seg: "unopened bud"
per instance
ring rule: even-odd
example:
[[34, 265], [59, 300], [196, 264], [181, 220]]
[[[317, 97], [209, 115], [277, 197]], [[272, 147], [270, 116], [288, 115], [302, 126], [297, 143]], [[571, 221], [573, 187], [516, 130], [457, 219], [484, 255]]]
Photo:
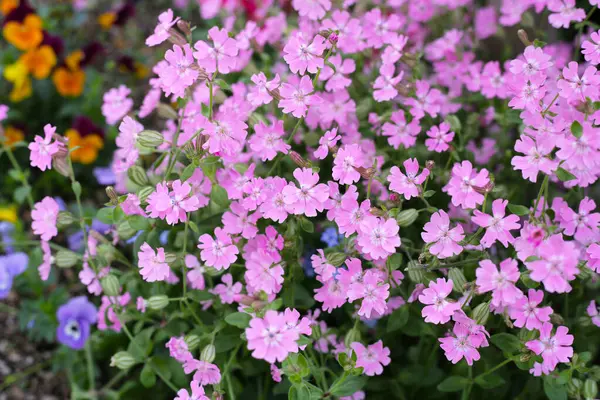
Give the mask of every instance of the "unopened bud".
[[273, 97], [274, 100], [279, 101], [282, 99], [278, 88], [271, 90], [267, 89], [267, 91], [271, 97]]
[[527, 354], [522, 354], [519, 358], [520, 362], [528, 362], [531, 358], [531, 353], [525, 353]]
[[192, 334], [191, 335], [187, 335], [183, 338], [189, 350], [191, 351], [197, 348], [200, 342], [200, 337], [196, 335]]
[[355, 170], [365, 179], [371, 179], [375, 174], [375, 169], [371, 167], [367, 168], [361, 167], [354, 167]]
[[101, 285], [104, 292], [107, 296], [118, 296], [120, 292], [120, 285], [117, 277], [112, 274], [109, 274], [100, 280]]
[[564, 325], [564, 320], [562, 316], [558, 314], [554, 313], [550, 315], [550, 319], [553, 324], [558, 325]]
[[406, 269], [404, 270], [406, 271], [408, 275], [410, 280], [416, 283], [423, 283], [424, 281], [424, 269], [417, 261], [413, 260], [412, 260], [410, 261], [409, 261]]
[[146, 186], [142, 188], [137, 192], [138, 200], [139, 198], [140, 202], [144, 202], [150, 194], [152, 194], [155, 190], [155, 188], [151, 186]]
[[52, 159], [52, 161], [53, 169], [60, 173], [62, 175], [66, 177], [70, 177], [70, 168], [67, 160], [66, 157], [56, 157], [56, 154]]
[[164, 137], [160, 132], [152, 130], [144, 130], [138, 134], [137, 143], [144, 147], [153, 148], [161, 145], [164, 141]]
[[205, 347], [204, 348], [201, 353], [201, 360], [206, 362], [211, 363], [214, 361], [216, 353], [215, 346], [212, 344], [210, 344]]
[[461, 293], [464, 292], [465, 284], [466, 286], [467, 281], [461, 269], [457, 268], [450, 268], [449, 273], [448, 271], [448, 276], [453, 282], [453, 287], [456, 291]]
[[326, 39], [330, 37], [329, 36], [334, 32], [330, 29], [324, 29], [326, 30], [321, 30], [318, 32], [318, 36], [319, 35]]
[[302, 168], [310, 168], [311, 164], [306, 160], [298, 153], [294, 151], [290, 151], [288, 155], [292, 160], [297, 165]]
[[382, 210], [382, 209], [375, 207], [373, 207], [369, 209], [369, 212], [373, 215], [378, 217], [382, 217], [386, 215], [385, 211]]
[[395, 203], [401, 200], [400, 196], [399, 195], [395, 193], [391, 193], [389, 196], [389, 199], [390, 201]]
[[168, 306], [169, 301], [168, 297], [165, 295], [156, 295], [158, 296], [153, 296], [148, 299], [147, 301], [147, 305], [150, 309], [155, 310], [159, 310], [163, 309]]
[[190, 26], [190, 25], [187, 21], [183, 20], [179, 20], [177, 23], [177, 26], [183, 33], [184, 34], [189, 37], [192, 33]]
[[432, 171], [435, 165], [435, 162], [432, 160], [427, 160], [425, 164], [425, 168], [429, 170], [430, 171]]
[[472, 319], [475, 320], [478, 325], [485, 325], [489, 317], [490, 313], [490, 303], [488, 302], [484, 302], [475, 307], [472, 312]]
[[57, 218], [57, 223], [59, 228], [63, 228], [68, 226], [72, 224], [77, 221], [76, 220], [75, 218], [70, 212], [66, 211], [60, 211]]
[[533, 43], [529, 40], [527, 32], [523, 29], [519, 29], [517, 33], [517, 35], [521, 42], [526, 46], [531, 46], [532, 44]]
[[111, 357], [110, 366], [116, 367], [122, 370], [129, 369], [137, 363], [135, 359], [129, 352], [123, 351], [119, 351]]
[[418, 211], [415, 209], [411, 208], [411, 209], [402, 210], [396, 217], [396, 221], [397, 221], [399, 226], [402, 227], [406, 227], [411, 225], [415, 222], [418, 217]]
[[175, 120], [179, 117], [177, 113], [170, 105], [163, 103], [159, 103], [157, 107], [157, 111], [158, 115], [162, 118]]
[[112, 205], [117, 205], [119, 201], [118, 196], [116, 192], [112, 186], [109, 186], [105, 188], [105, 191]]
[[165, 261], [167, 264], [171, 264], [176, 262], [177, 260], [177, 255], [174, 253], [168, 252], [166, 253], [165, 254]]
[[338, 267], [342, 265], [346, 259], [346, 255], [344, 253], [338, 252], [329, 253], [326, 257], [328, 263], [336, 267]]
[[172, 43], [179, 46], [184, 46], [188, 44], [187, 39], [178, 32], [175, 30], [171, 28], [168, 32], [169, 32], [169, 36], [168, 40]]
[[598, 387], [597, 382], [593, 380], [588, 378], [584, 383], [583, 386], [583, 395], [586, 400], [591, 399], [596, 399], [598, 392]]
[[78, 262], [79, 256], [75, 253], [71, 251], [67, 250], [60, 250], [55, 254], [54, 259], [56, 265], [60, 268], [69, 268], [74, 266]]
[[135, 166], [130, 167], [127, 172], [129, 179], [135, 184], [139, 186], [144, 186], [148, 184], [148, 178], [144, 169], [137, 165], [133, 165]]
[[329, 42], [335, 45], [338, 41], [339, 39], [339, 35], [337, 33], [333, 32], [328, 37]]

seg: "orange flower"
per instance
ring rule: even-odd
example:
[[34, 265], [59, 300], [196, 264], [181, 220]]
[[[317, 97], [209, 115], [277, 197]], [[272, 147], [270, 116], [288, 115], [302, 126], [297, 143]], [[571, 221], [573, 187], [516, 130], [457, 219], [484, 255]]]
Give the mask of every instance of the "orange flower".
[[72, 160], [84, 164], [91, 164], [96, 160], [99, 150], [103, 148], [103, 141], [100, 135], [93, 133], [82, 137], [76, 129], [69, 129], [65, 134], [68, 140], [68, 144], [70, 149], [77, 147], [80, 147], [71, 153]]
[[10, 21], [6, 23], [3, 29], [3, 34], [6, 40], [20, 50], [25, 51], [36, 48], [43, 41], [42, 22], [39, 16], [32, 14], [28, 14], [22, 22], [14, 21]]
[[84, 52], [81, 50], [75, 50], [66, 57], [65, 60], [66, 65], [72, 70], [76, 70], [80, 68], [80, 64], [84, 57]]
[[24, 137], [24, 132], [21, 130], [12, 126], [7, 126], [4, 131], [2, 140], [4, 141], [5, 145], [11, 148], [17, 143], [23, 141]]
[[104, 30], [109, 30], [113, 25], [116, 20], [117, 16], [115, 13], [111, 12], [107, 12], [102, 14], [98, 17], [98, 22]]
[[85, 80], [85, 72], [79, 69], [71, 70], [65, 67], [60, 67], [55, 70], [52, 78], [56, 88], [60, 95], [65, 97], [70, 96], [75, 97], [79, 96], [83, 92]]
[[7, 15], [9, 13], [14, 9], [18, 7], [19, 3], [19, 0], [0, 0], [0, 11], [3, 15]]
[[28, 69], [31, 74], [37, 79], [43, 79], [47, 78], [57, 61], [55, 53], [51, 46], [44, 45], [36, 49], [30, 50], [21, 56], [20, 60]]

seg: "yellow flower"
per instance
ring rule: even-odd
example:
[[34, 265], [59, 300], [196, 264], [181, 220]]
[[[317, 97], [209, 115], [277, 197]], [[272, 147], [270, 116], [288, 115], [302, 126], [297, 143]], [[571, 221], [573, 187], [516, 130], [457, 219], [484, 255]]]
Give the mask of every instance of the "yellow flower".
[[19, 5], [19, 0], [0, 0], [0, 11], [3, 15], [7, 15], [9, 13]]
[[17, 222], [17, 210], [16, 206], [12, 205], [8, 206], [0, 207], [0, 221], [6, 221], [14, 224], [15, 223]]
[[102, 14], [98, 17], [98, 22], [104, 30], [109, 30], [113, 25], [116, 20], [117, 16], [115, 13], [111, 12], [107, 12]]
[[3, 34], [6, 40], [20, 50], [25, 51], [36, 48], [43, 41], [42, 22], [39, 16], [32, 14], [28, 14], [22, 22], [14, 21], [10, 21], [5, 24], [3, 30]]
[[6, 80], [14, 84], [13, 89], [8, 98], [13, 102], [18, 102], [31, 95], [32, 91], [31, 82], [29, 78], [27, 65], [20, 61], [19, 61], [6, 67], [4, 71], [4, 76]]
[[24, 137], [24, 132], [21, 130], [12, 126], [7, 126], [4, 131], [2, 140], [7, 147], [11, 148], [17, 143], [23, 141]]
[[44, 79], [48, 77], [52, 68], [56, 65], [57, 61], [55, 53], [52, 47], [47, 45], [44, 45], [36, 49], [30, 50], [20, 57], [20, 61], [27, 67], [29, 72], [37, 79]]
[[79, 148], [71, 153], [72, 160], [84, 164], [90, 164], [94, 162], [98, 155], [98, 151], [103, 148], [103, 141], [100, 135], [93, 133], [82, 137], [76, 129], [69, 129], [65, 134], [68, 140], [68, 144], [70, 149], [77, 147]]
[[76, 50], [71, 53], [65, 58], [65, 62], [68, 67], [72, 70], [76, 70], [80, 68], [80, 64], [84, 57], [84, 54], [82, 50]]
[[52, 78], [57, 90], [61, 95], [66, 97], [69, 96], [76, 97], [80, 95], [83, 91], [85, 80], [85, 72], [79, 69], [71, 70], [65, 67], [60, 67], [55, 70]]

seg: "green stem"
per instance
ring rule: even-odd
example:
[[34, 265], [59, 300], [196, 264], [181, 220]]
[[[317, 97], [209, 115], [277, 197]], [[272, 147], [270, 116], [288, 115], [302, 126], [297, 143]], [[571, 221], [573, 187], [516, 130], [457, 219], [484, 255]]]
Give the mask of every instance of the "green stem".
[[127, 370], [121, 370], [121, 371], [111, 378], [99, 391], [101, 395], [105, 392], [109, 390], [113, 386], [120, 380], [124, 377], [126, 376], [129, 371]]
[[4, 382], [0, 384], [0, 393], [5, 389], [11, 386], [16, 383], [22, 379], [43, 369], [50, 364], [52, 360], [49, 359], [34, 365], [26, 369], [21, 372], [14, 373], [5, 377]]
[[468, 366], [468, 376], [469, 382], [465, 388], [462, 393], [461, 399], [464, 400], [470, 399], [469, 398], [473, 383], [472, 376], [472, 366]]
[[91, 346], [90, 340], [88, 340], [85, 345], [85, 354], [86, 362], [90, 396], [94, 399], [98, 398], [95, 391], [95, 380], [94, 363]]
[[[189, 220], [190, 217], [188, 213], [186, 213], [186, 218], [184, 230], [184, 234], [182, 250], [182, 260], [185, 260], [187, 243], [188, 234]], [[187, 293], [187, 279], [185, 267], [185, 262], [182, 262], [182, 266], [181, 267], [182, 271], [183, 293], [183, 294], [184, 299]]]
[[10, 147], [3, 144], [2, 146], [8, 157], [14, 169], [18, 172], [22, 185], [27, 188], [27, 195], [26, 197], [28, 202], [31, 209], [34, 207], [34, 202], [31, 194], [32, 190], [24, 174], [24, 173], [15, 157]]
[[[548, 184], [549, 180], [549, 176], [545, 174], [545, 176], [539, 191], [537, 197], [534, 207], [530, 215], [531, 216], [535, 215], [537, 211], [541, 197], [545, 190], [545, 188]], [[544, 198], [544, 204], [548, 199]]]
[[514, 360], [508, 359], [507, 359], [502, 362], [496, 365], [496, 366], [481, 374], [476, 377], [475, 380], [480, 379], [492, 373], [501, 368], [505, 365], [513, 361]]
[[209, 91], [209, 120], [212, 121], [213, 119], [213, 85], [212, 80], [210, 80], [208, 81]]

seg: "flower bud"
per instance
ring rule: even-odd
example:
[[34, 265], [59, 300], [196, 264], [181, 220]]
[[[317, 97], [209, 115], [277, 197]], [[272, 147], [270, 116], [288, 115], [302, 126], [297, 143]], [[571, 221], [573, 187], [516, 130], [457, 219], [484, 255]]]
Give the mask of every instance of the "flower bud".
[[427, 160], [425, 164], [425, 168], [429, 170], [430, 171], [432, 171], [435, 165], [435, 162], [432, 160]]
[[354, 168], [361, 176], [363, 178], [368, 180], [372, 178], [375, 174], [375, 169], [371, 167], [367, 168], [361, 167], [354, 167]]
[[187, 335], [183, 338], [189, 350], [191, 351], [197, 348], [200, 342], [200, 337], [194, 334], [189, 334], [191, 335]]
[[166, 254], [165, 252], [165, 262], [168, 264], [172, 264], [176, 262], [177, 260], [177, 256], [176, 254], [171, 252], [167, 252]]
[[360, 342], [361, 338], [360, 332], [358, 329], [352, 328], [353, 329], [349, 330], [344, 339], [344, 343], [347, 348], [351, 348], [351, 344], [355, 342]]
[[172, 107], [167, 104], [163, 103], [159, 103], [157, 107], [157, 113], [161, 118], [168, 119], [176, 120], [179, 117], [177, 113]]
[[519, 29], [517, 32], [517, 35], [521, 42], [526, 46], [531, 46], [533, 43], [529, 40], [527, 32], [523, 29]]
[[530, 353], [523, 354], [519, 357], [519, 361], [522, 362], [528, 362], [531, 358], [531, 353], [529, 352]]
[[142, 186], [144, 186], [148, 184], [148, 178], [144, 169], [138, 165], [134, 165], [128, 169], [127, 173], [130, 180], [137, 185]]
[[572, 378], [567, 384], [567, 391], [570, 397], [576, 398], [580, 398], [581, 390], [583, 386], [583, 382], [580, 380], [576, 378]]
[[54, 169], [62, 175], [66, 177], [70, 177], [70, 168], [67, 160], [66, 157], [58, 157], [54, 156], [52, 160], [52, 164]]
[[394, 203], [400, 202], [401, 198], [398, 194], [394, 193], [391, 193], [389, 196], [389, 200]]
[[67, 250], [60, 250], [55, 254], [54, 259], [56, 265], [60, 268], [68, 268], [72, 267], [78, 262], [79, 256], [75, 253], [71, 251]]
[[290, 151], [288, 155], [292, 160], [297, 165], [302, 168], [310, 168], [311, 164], [306, 160], [298, 153], [294, 151]]
[[139, 133], [137, 139], [137, 143], [143, 147], [154, 148], [161, 145], [164, 141], [164, 137], [160, 132], [152, 130], [144, 130]]
[[424, 281], [424, 269], [417, 261], [413, 260], [412, 260], [408, 262], [408, 264], [406, 270], [410, 280], [416, 283], [423, 283]]
[[119, 203], [119, 199], [117, 194], [113, 187], [111, 186], [109, 186], [105, 188], [105, 191], [112, 205], [116, 205]]
[[325, 29], [327, 30], [321, 30], [318, 32], [318, 36], [319, 35], [326, 39], [330, 37], [329, 36], [334, 32], [330, 29]]
[[188, 44], [186, 38], [180, 34], [180, 33], [173, 29], [169, 29], [169, 36], [168, 40], [172, 43], [179, 46], [184, 46]]
[[453, 281], [453, 285], [454, 289], [458, 292], [463, 293], [466, 285], [467, 281], [461, 269], [457, 268], [450, 268], [449, 272], [448, 273], [448, 277]]
[[332, 265], [336, 267], [338, 267], [343, 264], [346, 259], [346, 255], [344, 253], [338, 252], [333, 252], [335, 253], [331, 253], [326, 256], [327, 261]]
[[384, 217], [386, 214], [386, 212], [381, 209], [376, 207], [373, 207], [369, 209], [369, 212], [373, 215], [379, 217]]
[[280, 101], [282, 98], [280, 94], [279, 89], [276, 88], [276, 89], [271, 90], [267, 89], [267, 91], [272, 98], [276, 101]]
[[158, 296], [153, 296], [148, 299], [147, 301], [147, 305], [150, 309], [155, 310], [160, 310], [168, 306], [169, 301], [168, 297], [165, 295], [156, 295]]
[[215, 346], [212, 344], [210, 344], [205, 347], [204, 348], [201, 353], [200, 359], [209, 363], [213, 363], [211, 362], [214, 361], [216, 353]]
[[123, 370], [129, 369], [137, 363], [135, 359], [129, 352], [125, 351], [119, 351], [111, 357], [110, 366], [113, 366]]
[[598, 393], [598, 387], [597, 383], [594, 380], [587, 378], [583, 385], [583, 395], [586, 400], [591, 399], [595, 399]]
[[189, 37], [192, 33], [189, 22], [188, 22], [184, 20], [180, 20], [177, 22], [177, 26], [183, 33], [183, 34]]
[[490, 313], [490, 302], [484, 302], [475, 307], [475, 308], [472, 312], [472, 319], [475, 320], [478, 325], [485, 325], [489, 317]]
[[151, 186], [146, 186], [142, 188], [137, 192], [138, 200], [139, 198], [140, 202], [144, 202], [148, 197], [151, 194], [155, 191], [155, 188]]
[[101, 279], [100, 283], [104, 292], [108, 296], [118, 296], [120, 292], [120, 285], [117, 277], [112, 274], [109, 274]]
[[415, 222], [418, 217], [418, 213], [416, 209], [410, 208], [412, 209], [407, 209], [400, 212], [396, 217], [397, 222], [400, 227], [406, 227], [411, 225]]
[[329, 35], [328, 39], [330, 43], [335, 45], [338, 41], [339, 39], [339, 35], [337, 33], [333, 32]]
[[550, 315], [550, 319], [553, 324], [558, 325], [564, 325], [564, 320], [562, 316], [558, 314], [554, 313]]
[[77, 221], [76, 220], [75, 218], [70, 212], [66, 211], [60, 211], [57, 218], [57, 223], [59, 228], [63, 228], [68, 226], [72, 224]]

